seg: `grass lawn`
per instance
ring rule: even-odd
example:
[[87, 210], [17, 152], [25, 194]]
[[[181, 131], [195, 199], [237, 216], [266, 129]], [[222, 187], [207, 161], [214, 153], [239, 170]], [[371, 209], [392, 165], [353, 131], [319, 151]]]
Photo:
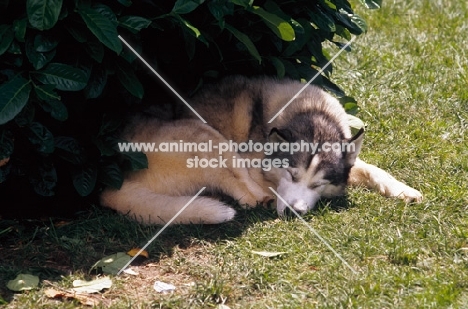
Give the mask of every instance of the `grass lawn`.
[[[359, 188], [350, 189], [347, 198], [322, 203], [320, 210], [305, 216], [305, 220], [330, 244], [357, 273], [351, 271], [298, 219], [279, 220], [274, 210], [241, 211], [236, 221], [218, 226], [177, 226], [168, 228], [148, 249], [150, 257], [133, 268], [138, 274], [112, 277], [113, 286], [95, 298], [103, 302], [97, 307], [128, 308], [216, 308], [220, 303], [232, 308], [468, 308], [468, 50], [468, 10], [466, 1], [432, 0], [411, 1], [401, 0], [384, 0], [383, 9], [371, 11], [354, 2], [355, 10], [368, 22], [369, 32], [355, 40], [352, 52], [342, 54], [336, 61], [333, 79], [358, 101], [361, 109], [358, 115], [369, 125], [361, 158], [392, 172], [395, 177], [423, 192], [425, 199], [421, 204], [408, 205]], [[89, 268], [104, 256], [144, 245], [160, 228], [139, 225], [107, 210], [96, 207], [72, 222], [46, 221], [0, 221], [0, 303], [7, 308], [76, 308], [81, 306], [77, 300], [49, 300], [44, 293], [45, 288], [71, 289], [73, 280], [97, 278]], [[34, 273], [42, 279], [39, 288], [28, 292], [13, 294], [6, 289], [6, 282], [21, 272]], [[176, 285], [174, 293], [160, 294], [152, 289], [156, 280]], [[264, 257], [251, 251], [286, 252], [276, 257]], [[330, 55], [338, 49], [330, 47]]]

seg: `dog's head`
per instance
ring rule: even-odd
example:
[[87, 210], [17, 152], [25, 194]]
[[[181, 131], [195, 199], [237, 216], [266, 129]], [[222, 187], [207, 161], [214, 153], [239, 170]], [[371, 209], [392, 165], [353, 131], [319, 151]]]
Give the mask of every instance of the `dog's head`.
[[[285, 210], [290, 206], [298, 213], [303, 214], [314, 208], [318, 200], [322, 197], [332, 197], [339, 196], [344, 194], [350, 170], [358, 155], [362, 145], [364, 134], [363, 128], [352, 138], [345, 138], [338, 132], [319, 132], [303, 134], [287, 129], [279, 129], [275, 128], [270, 131], [269, 142], [283, 144], [283, 150], [289, 149], [289, 152], [278, 149], [272, 156], [279, 158], [283, 161], [287, 159], [288, 165], [281, 168], [275, 168], [264, 175], [278, 185], [276, 190], [279, 195], [277, 202], [277, 210], [279, 215], [283, 215]], [[329, 127], [321, 130], [336, 130]], [[299, 144], [299, 151], [293, 152], [293, 147], [296, 151]]]

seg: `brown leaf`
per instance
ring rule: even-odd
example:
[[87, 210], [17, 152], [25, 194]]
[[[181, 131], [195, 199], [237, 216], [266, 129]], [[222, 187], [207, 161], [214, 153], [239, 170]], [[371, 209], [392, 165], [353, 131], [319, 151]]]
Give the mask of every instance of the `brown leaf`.
[[5, 158], [0, 160], [0, 167], [4, 166], [5, 165], [9, 162], [10, 158], [8, 157], [9, 158]]
[[52, 288], [49, 288], [45, 290], [44, 293], [48, 298], [57, 298], [66, 297], [67, 292], [57, 290]]
[[74, 299], [78, 300], [81, 304], [88, 306], [98, 306], [101, 302], [100, 300], [95, 297], [87, 296], [88, 295], [79, 294], [68, 292], [64, 290], [58, 290], [51, 288], [47, 288], [44, 292], [47, 297], [57, 299], [57, 298], [64, 299]]
[[61, 221], [54, 223], [55, 228], [56, 227], [60, 227], [65, 226], [71, 223], [71, 221], [67, 221], [61, 220]]
[[138, 252], [142, 249], [138, 248], [135, 248], [131, 249], [131, 250], [127, 252], [127, 254], [133, 257], [134, 256], [138, 254], [139, 253], [139, 256], [143, 256], [144, 257], [149, 258], [149, 256], [148, 252], [144, 250], [141, 252], [140, 253]]

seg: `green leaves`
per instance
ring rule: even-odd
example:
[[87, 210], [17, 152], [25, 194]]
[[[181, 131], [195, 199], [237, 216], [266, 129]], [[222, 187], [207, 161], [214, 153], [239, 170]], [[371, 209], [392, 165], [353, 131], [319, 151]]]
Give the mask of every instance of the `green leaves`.
[[55, 85], [56, 88], [60, 90], [71, 91], [76, 91], [81, 90], [87, 85], [88, 77], [86, 73], [81, 70], [65, 64], [57, 63], [50, 63], [45, 69], [40, 71], [34, 72], [34, 76], [38, 80], [44, 84], [50, 84]]
[[138, 16], [124, 16], [120, 18], [119, 19], [119, 25], [127, 29], [133, 33], [135, 34], [142, 30], [142, 29], [147, 28], [151, 24], [151, 20]]
[[44, 111], [50, 114], [52, 118], [53, 118], [59, 121], [65, 121], [68, 117], [68, 111], [66, 107], [61, 101], [54, 99], [50, 100], [47, 100], [40, 103], [40, 104]]
[[55, 40], [47, 38], [41, 35], [36, 35], [33, 40], [32, 36], [26, 40], [26, 54], [29, 60], [36, 70], [41, 69], [55, 57], [56, 53], [55, 47], [57, 46], [58, 42]]
[[[84, 108], [85, 99], [70, 108], [70, 97], [64, 96], [61, 91], [83, 91], [84, 98], [98, 98], [102, 96], [109, 78], [122, 83], [130, 94], [140, 99], [144, 96], [143, 88], [136, 75], [133, 67], [120, 58], [118, 67], [114, 65], [115, 61], [106, 51], [105, 46], [119, 54], [122, 48], [118, 38], [117, 27], [127, 30], [131, 33], [135, 34], [151, 25], [151, 20], [137, 15], [127, 15], [117, 18], [115, 9], [99, 3], [88, 6], [85, 1], [64, 2], [48, 0], [50, 1], [27, 1], [27, 15], [20, 15], [9, 24], [0, 24], [0, 55], [6, 55], [0, 59], [1, 66], [0, 74], [0, 159], [6, 159], [17, 156], [0, 171], [0, 182], [8, 180], [8, 171], [15, 169], [28, 171], [27, 177], [36, 193], [43, 196], [54, 196], [57, 184], [56, 160], [67, 166], [70, 172], [69, 182], [81, 196], [88, 196], [96, 187], [98, 182], [118, 187], [123, 183], [122, 167], [110, 159], [117, 155], [113, 142], [109, 135], [114, 133], [117, 127], [107, 131], [97, 138], [89, 136], [88, 144], [93, 145], [94, 139], [99, 141], [99, 149], [107, 149], [101, 155], [106, 157], [106, 161], [89, 155], [82, 146], [84, 140], [70, 136], [53, 137], [62, 126], [68, 134], [85, 135], [79, 131], [87, 126], [90, 115]], [[124, 162], [134, 168], [147, 167], [146, 155], [137, 154], [128, 158]], [[71, 112], [81, 127], [71, 130], [67, 121]], [[83, 112], [82, 118], [77, 118], [77, 111]], [[59, 20], [63, 21], [63, 26], [56, 27]], [[63, 122], [59, 127], [55, 121]], [[11, 167], [18, 162], [21, 166]], [[70, 45], [69, 38], [74, 45]], [[98, 162], [102, 162], [98, 169]]]
[[205, 0], [177, 0], [172, 10], [172, 13], [179, 14], [186, 14], [191, 12], [196, 9], [199, 5], [203, 3]]
[[76, 191], [81, 196], [88, 196], [95, 188], [98, 176], [98, 171], [95, 165], [86, 161], [86, 154], [84, 149], [75, 138], [64, 136], [59, 136], [55, 138], [56, 154], [65, 161], [71, 164], [70, 168], [73, 185]]
[[22, 18], [24, 19], [18, 19], [13, 22], [13, 27], [15, 35], [15, 38], [20, 42], [24, 42], [27, 26], [28, 22], [27, 18]]
[[11, 28], [7, 25], [0, 25], [0, 55], [4, 54], [8, 49], [13, 41], [14, 37], [14, 34]]
[[77, 192], [82, 196], [88, 196], [94, 189], [96, 184], [97, 176], [97, 170], [94, 166], [88, 165], [89, 166], [79, 166], [72, 170], [72, 176], [73, 184]]
[[380, 8], [382, 4], [382, 0], [361, 0], [359, 1], [367, 7], [367, 8], [372, 9], [378, 9]]
[[121, 189], [120, 188], [123, 183], [123, 174], [119, 165], [115, 162], [111, 162], [111, 163], [105, 165], [101, 165], [101, 170], [100, 174], [101, 176], [99, 179], [102, 183], [113, 188]]
[[36, 276], [28, 274], [19, 274], [15, 279], [8, 281], [7, 286], [7, 288], [11, 290], [16, 292], [34, 289], [38, 286], [39, 282], [39, 278]]
[[223, 0], [212, 0], [208, 2], [207, 3], [208, 9], [215, 18], [217, 20], [221, 23], [221, 26], [225, 25], [224, 24], [224, 16], [229, 15], [233, 15], [234, 13], [234, 5], [232, 2]]
[[52, 85], [48, 84], [46, 85], [34, 85], [34, 89], [36, 94], [40, 99], [45, 101], [48, 100], [59, 100], [61, 99], [59, 95], [54, 91], [56, 85]]
[[248, 36], [226, 23], [225, 27], [228, 31], [232, 33], [247, 49], [251, 55], [261, 63], [261, 57], [257, 49], [254, 44]]
[[54, 138], [56, 150], [54, 152], [64, 160], [74, 165], [82, 165], [84, 162], [84, 150], [77, 140], [71, 137], [65, 136], [58, 136]]
[[126, 153], [122, 153], [126, 158], [130, 164], [131, 171], [132, 170], [138, 170], [143, 169], [148, 167], [148, 162], [147, 158], [145, 154], [141, 152], [130, 152]]
[[44, 157], [33, 167], [33, 171], [29, 178], [30, 183], [31, 183], [33, 188], [36, 193], [42, 196], [52, 196], [55, 194], [54, 190], [56, 186], [57, 182], [57, 173], [55, 168], [50, 158]]
[[117, 65], [117, 76], [122, 85], [133, 95], [139, 99], [143, 98], [144, 92], [143, 86], [139, 81], [131, 67], [123, 62]]
[[274, 66], [276, 70], [276, 75], [278, 78], [282, 78], [285, 76], [286, 70], [284, 63], [278, 58], [276, 57], [272, 57], [270, 60]]
[[368, 27], [367, 24], [364, 19], [362, 19], [359, 15], [353, 14], [351, 17], [351, 21], [359, 27], [363, 32], [367, 32]]
[[35, 145], [38, 151], [42, 153], [49, 154], [53, 152], [55, 147], [54, 144], [54, 138], [52, 134], [46, 127], [41, 124], [37, 122], [33, 122], [30, 126], [29, 139], [33, 145]]
[[295, 38], [295, 32], [293, 28], [289, 23], [278, 16], [274, 14], [270, 13], [266, 11], [260, 7], [254, 5], [252, 12], [260, 16], [266, 25], [280, 38], [285, 41], [293, 41]]
[[344, 24], [349, 30], [352, 33], [356, 34], [360, 34], [367, 31], [367, 26], [365, 22], [361, 17], [346, 10], [342, 8], [336, 14], [336, 16], [340, 23]]
[[[160, 1], [132, 1], [46, 0], [0, 1], [0, 11], [8, 11], [0, 22], [0, 160], [12, 158], [0, 168], [0, 182], [8, 180], [9, 171], [23, 171], [37, 194], [48, 196], [54, 195], [57, 187], [59, 169], [65, 169], [69, 176], [59, 178], [84, 197], [103, 185], [120, 188], [126, 170], [136, 170], [148, 167], [147, 157], [142, 153], [121, 154], [116, 147], [125, 114], [140, 103], [166, 101], [157, 85], [151, 87], [150, 73], [128, 49], [123, 50], [119, 33], [161, 73], [183, 92], [192, 93], [207, 81], [228, 74], [265, 74], [296, 79], [308, 79], [331, 58], [321, 46], [326, 40], [340, 46], [350, 39], [352, 34], [359, 34], [366, 30], [366, 23], [353, 12], [348, 1], [334, 0], [311, 1], [307, 0], [282, 1], [278, 0], [175, 0], [168, 4]], [[329, 80], [330, 67], [315, 81], [340, 96], [344, 96], [343, 92]], [[372, 9], [380, 6], [382, 0], [359, 0]], [[357, 103], [348, 101], [343, 104], [349, 113], [357, 112]]]
[[26, 4], [27, 13], [30, 24], [35, 28], [42, 31], [43, 30], [51, 29], [55, 25], [58, 20], [62, 5], [62, 0], [28, 0]]
[[0, 125], [5, 123], [11, 120], [21, 111], [28, 101], [31, 88], [30, 81], [20, 76], [17, 76], [11, 80], [0, 87]]
[[[122, 49], [122, 45], [118, 37], [117, 26], [107, 17], [102, 14], [97, 10], [91, 7], [84, 7], [79, 7], [78, 11], [83, 20], [88, 28], [98, 39], [102, 43], [110, 49], [114, 51], [119, 55]], [[115, 14], [113, 17], [115, 18]]]
[[131, 259], [131, 256], [124, 252], [119, 252], [112, 255], [107, 256], [98, 261], [92, 266], [90, 270], [102, 270], [103, 273], [116, 275]]

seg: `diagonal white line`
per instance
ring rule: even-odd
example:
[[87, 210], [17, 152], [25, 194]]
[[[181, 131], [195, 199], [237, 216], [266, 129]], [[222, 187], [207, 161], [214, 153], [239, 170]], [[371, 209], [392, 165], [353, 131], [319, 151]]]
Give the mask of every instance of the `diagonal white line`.
[[128, 43], [119, 35], [118, 36], [118, 37], [135, 55], [153, 72], [170, 90], [199, 118], [203, 123], [207, 123], [196, 111], [175, 89], [155, 70], [154, 70], [144, 58]]
[[267, 122], [270, 123], [290, 105], [307, 87], [325, 70], [350, 44], [355, 40], [356, 36], [352, 37], [350, 41], [339, 50], [327, 63], [314, 75], [310, 81], [305, 84], [303, 88], [300, 89], [298, 93], [296, 93], [277, 113]]
[[121, 268], [117, 275], [120, 275], [124, 270], [126, 268], [137, 258], [140, 254], [144, 250], [162, 233], [176, 218], [191, 204], [195, 198], [199, 196], [206, 188], [207, 187], [203, 187], [203, 188], [199, 190], [197, 194], [190, 199], [163, 227], [146, 243], [146, 245], [141, 248], [132, 258], [126, 265]]
[[357, 271], [352, 268], [341, 256], [341, 255], [336, 252], [326, 240], [322, 237], [300, 216], [283, 198], [271, 187], [268, 188], [286, 205], [309, 229], [313, 234], [327, 246], [330, 251], [331, 251], [354, 273], [352, 274], [357, 274]]

